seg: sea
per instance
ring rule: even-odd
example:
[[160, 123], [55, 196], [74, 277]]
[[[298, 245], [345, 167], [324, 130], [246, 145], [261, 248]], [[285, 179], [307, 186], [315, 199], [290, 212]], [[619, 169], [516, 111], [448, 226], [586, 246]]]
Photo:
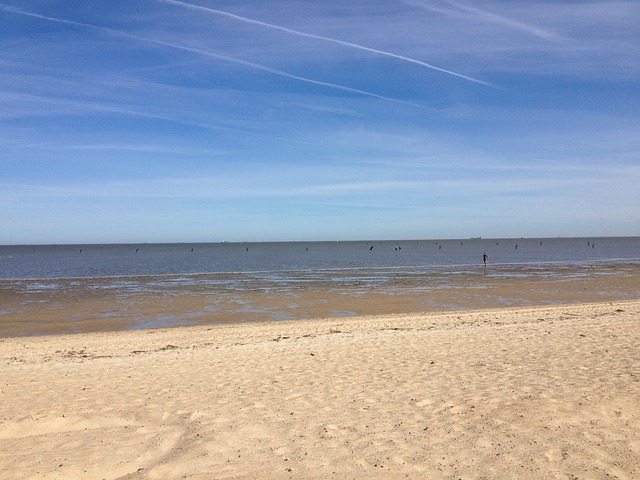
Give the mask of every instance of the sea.
[[[399, 309], [450, 310], [481, 307], [491, 301], [491, 305], [532, 304], [526, 292], [516, 291], [517, 299], [483, 292], [492, 284], [560, 284], [574, 279], [580, 282], [595, 275], [600, 279], [615, 278], [624, 282], [607, 282], [602, 292], [591, 292], [590, 299], [609, 298], [637, 298], [640, 292], [624, 290], [637, 275], [640, 264], [640, 237], [614, 238], [551, 238], [348, 241], [297, 242], [50, 245], [0, 246], [0, 336], [31, 335], [81, 332], [84, 320], [100, 330], [158, 328], [221, 322], [276, 321], [323, 317], [344, 317], [380, 312], [372, 298], [395, 299], [390, 303]], [[44, 319], [57, 314], [79, 298], [92, 299], [90, 314], [74, 311], [54, 324]], [[200, 301], [177, 306], [184, 296], [198, 297]], [[400, 298], [419, 301], [412, 306], [398, 307]], [[165, 306], [159, 310], [139, 307], [144, 302]], [[547, 292], [547, 301], [554, 302], [552, 293]], [[485, 267], [483, 259], [485, 254], [489, 257]]]
[[346, 271], [365, 277], [411, 272], [428, 274], [430, 272], [458, 274], [483, 264], [483, 254], [488, 254], [488, 265], [498, 269], [502, 266], [509, 266], [509, 272], [528, 271], [537, 266], [591, 266], [595, 264], [640, 263], [640, 237], [582, 237], [578, 238], [542, 238], [414, 240], [234, 243], [108, 244], [69, 245], [36, 245], [0, 246], [0, 280], [36, 280], [63, 278], [100, 278], [188, 276], [193, 280], [204, 274], [235, 273], [237, 278], [259, 274], [267, 283], [306, 273], [322, 276], [325, 271], [328, 282], [335, 271]]

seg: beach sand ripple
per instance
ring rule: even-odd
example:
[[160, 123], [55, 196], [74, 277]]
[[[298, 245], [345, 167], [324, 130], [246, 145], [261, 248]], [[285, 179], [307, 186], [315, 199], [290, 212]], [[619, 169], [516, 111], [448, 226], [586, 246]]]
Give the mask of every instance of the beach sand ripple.
[[393, 478], [534, 479], [547, 478], [640, 479], [640, 300], [615, 303], [325, 319], [292, 322], [240, 324], [124, 332], [0, 339], [0, 479], [172, 479]]

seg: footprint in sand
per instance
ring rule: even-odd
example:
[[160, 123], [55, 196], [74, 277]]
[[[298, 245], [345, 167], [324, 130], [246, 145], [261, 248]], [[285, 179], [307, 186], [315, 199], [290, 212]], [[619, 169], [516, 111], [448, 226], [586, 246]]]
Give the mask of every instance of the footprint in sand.
[[[132, 417], [103, 416], [98, 415], [85, 415], [29, 416], [17, 421], [0, 423], [0, 451], [4, 452], [9, 460], [4, 466], [8, 470], [19, 469], [56, 472], [58, 478], [102, 478], [115, 479], [156, 466], [177, 445], [184, 433], [184, 427], [178, 424], [168, 425], [148, 419], [136, 419]], [[109, 476], [104, 476], [104, 471], [109, 471]], [[85, 452], [94, 452], [93, 457]], [[113, 458], [118, 459], [117, 463], [113, 463]]]
[[565, 459], [567, 455], [567, 453], [562, 451], [561, 449], [550, 449], [545, 453], [545, 457], [551, 462], [559, 462]]

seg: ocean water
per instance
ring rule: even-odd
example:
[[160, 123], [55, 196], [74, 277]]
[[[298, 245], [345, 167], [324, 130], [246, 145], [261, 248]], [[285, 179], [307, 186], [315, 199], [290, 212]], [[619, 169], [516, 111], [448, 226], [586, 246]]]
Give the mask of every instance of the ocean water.
[[390, 275], [397, 273], [434, 271], [456, 274], [482, 264], [483, 252], [489, 256], [488, 265], [521, 267], [524, 272], [536, 266], [585, 266], [601, 263], [640, 263], [640, 237], [590, 238], [483, 239], [374, 241], [246, 243], [74, 245], [0, 246], [0, 280], [74, 278], [88, 278], [192, 275], [225, 273], [246, 274], [267, 282], [285, 278], [332, 275], [336, 272], [352, 271], [354, 275], [385, 271]]
[[[321, 317], [344, 317], [378, 312], [374, 298], [410, 302], [399, 309], [442, 310], [557, 302], [568, 300], [554, 291], [565, 282], [599, 279], [598, 288], [583, 295], [591, 301], [614, 298], [637, 298], [640, 293], [637, 277], [640, 264], [640, 237], [614, 238], [485, 239], [382, 241], [176, 244], [0, 246], [0, 336], [81, 332], [83, 321], [92, 322], [93, 328], [102, 330], [152, 328], [234, 321], [272, 321]], [[80, 297], [88, 299], [91, 308], [85, 312], [75, 312], [59, 320], [53, 327], [44, 320]], [[518, 290], [488, 293], [495, 285], [514, 284], [555, 285], [550, 291]], [[186, 297], [199, 298], [180, 307], [179, 299]], [[149, 301], [164, 308], [140, 308]], [[483, 266], [483, 253], [489, 255], [488, 266]]]

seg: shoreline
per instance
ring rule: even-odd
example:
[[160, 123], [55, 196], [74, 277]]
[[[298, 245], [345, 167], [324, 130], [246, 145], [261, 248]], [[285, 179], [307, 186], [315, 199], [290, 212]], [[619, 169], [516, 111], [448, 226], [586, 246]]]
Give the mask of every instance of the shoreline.
[[227, 273], [214, 275], [118, 278], [16, 280], [0, 282], [0, 338], [103, 331], [113, 331], [268, 321], [278, 322], [326, 317], [351, 318], [366, 315], [470, 310], [474, 309], [587, 303], [603, 301], [621, 301], [640, 298], [640, 264], [604, 264], [598, 267], [559, 267], [531, 266], [527, 268], [477, 267], [458, 273], [435, 271], [426, 274], [409, 271], [381, 275], [376, 272], [331, 271], [331, 275], [318, 275], [307, 272], [269, 276]]
[[496, 479], [501, 478], [638, 478], [640, 474], [640, 299], [586, 304], [489, 309], [196, 326], [175, 328], [0, 339], [0, 376], [3, 380], [0, 407], [0, 478], [130, 479], [175, 478], [205, 479], [438, 478]]
[[[42, 345], [64, 343], [93, 343], [103, 354], [116, 345], [133, 345], [137, 342], [161, 345], [166, 340], [194, 340], [188, 348], [211, 347], [206, 336], [215, 336], [221, 345], [229, 343], [238, 346], [236, 337], [247, 338], [250, 342], [279, 341], [286, 338], [271, 338], [273, 334], [299, 334], [298, 340], [308, 334], [341, 333], [345, 334], [378, 331], [414, 331], [445, 331], [467, 327], [503, 327], [541, 323], [552, 317], [552, 321], [568, 321], [585, 316], [591, 318], [622, 313], [626, 316], [638, 315], [637, 321], [640, 325], [640, 298], [624, 300], [538, 305], [473, 308], [462, 310], [442, 310], [361, 315], [350, 317], [335, 317], [331, 316], [277, 321], [223, 322], [219, 323], [145, 329], [90, 331], [33, 336], [0, 337], [0, 355], [15, 345], [21, 345], [26, 348], [23, 353], [31, 350], [31, 344], [36, 350]], [[340, 326], [340, 332], [334, 329]]]

